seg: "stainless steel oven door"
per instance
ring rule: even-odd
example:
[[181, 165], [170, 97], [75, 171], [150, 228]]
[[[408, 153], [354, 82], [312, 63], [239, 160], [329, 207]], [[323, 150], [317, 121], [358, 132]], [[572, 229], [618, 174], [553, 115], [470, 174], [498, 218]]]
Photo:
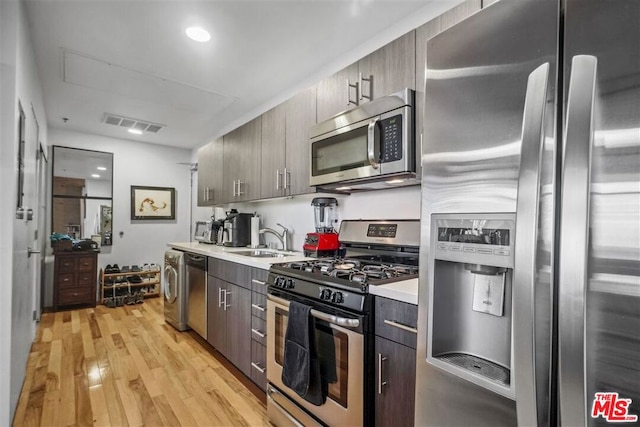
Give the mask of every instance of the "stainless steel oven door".
[[[279, 425], [287, 420], [284, 424], [295, 425], [307, 425], [309, 417], [292, 403], [312, 414], [324, 423], [330, 425], [351, 425], [356, 426], [363, 425], [363, 406], [364, 338], [363, 334], [354, 330], [357, 319], [342, 318], [312, 310], [311, 315], [315, 317], [317, 350], [321, 361], [332, 366], [331, 378], [328, 385], [328, 395], [324, 404], [318, 407], [304, 400], [282, 382], [282, 368], [284, 349], [284, 341], [288, 318], [288, 301], [273, 295], [268, 295], [267, 305], [267, 378], [269, 382], [267, 406], [268, 413], [280, 414], [279, 418], [270, 415], [270, 419]], [[277, 389], [285, 393], [279, 393]]]

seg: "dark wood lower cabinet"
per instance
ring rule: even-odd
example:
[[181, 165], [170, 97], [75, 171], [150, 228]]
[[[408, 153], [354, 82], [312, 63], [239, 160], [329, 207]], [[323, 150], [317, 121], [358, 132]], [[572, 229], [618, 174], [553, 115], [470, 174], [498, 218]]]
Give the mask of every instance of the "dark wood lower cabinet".
[[245, 375], [250, 376], [251, 368], [251, 291], [242, 287], [228, 283], [228, 287], [226, 293], [227, 321], [227, 346], [229, 354], [227, 358], [242, 371]]
[[246, 375], [251, 376], [251, 303], [252, 297], [250, 289], [231, 283], [209, 274], [208, 283], [207, 308], [208, 312], [207, 323], [207, 341]]
[[225, 356], [228, 352], [226, 346], [227, 327], [226, 314], [223, 304], [223, 292], [226, 282], [209, 274], [208, 280], [207, 311], [208, 309], [207, 324], [207, 341], [215, 348]]
[[391, 426], [398, 427], [414, 425], [415, 397], [415, 378], [416, 350], [412, 348], [381, 337], [376, 336], [375, 341], [376, 374], [375, 407], [375, 423], [376, 427]]

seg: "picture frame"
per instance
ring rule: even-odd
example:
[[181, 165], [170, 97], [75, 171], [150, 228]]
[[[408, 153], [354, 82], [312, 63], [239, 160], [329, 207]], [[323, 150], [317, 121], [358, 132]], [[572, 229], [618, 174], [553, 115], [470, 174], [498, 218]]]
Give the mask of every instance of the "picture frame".
[[167, 187], [131, 186], [131, 220], [175, 220], [175, 188]]

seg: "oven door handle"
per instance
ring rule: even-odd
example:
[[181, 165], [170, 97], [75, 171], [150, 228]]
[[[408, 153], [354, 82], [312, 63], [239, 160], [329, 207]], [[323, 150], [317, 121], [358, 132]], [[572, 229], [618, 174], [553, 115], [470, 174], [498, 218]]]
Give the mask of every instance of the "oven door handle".
[[[360, 325], [360, 320], [358, 319], [345, 318], [329, 314], [313, 309], [311, 309], [310, 314], [314, 317], [320, 320], [343, 327], [350, 328], [358, 328]], [[290, 302], [282, 298], [277, 297], [273, 295], [268, 295], [268, 299], [280, 305], [284, 306], [288, 308]]]

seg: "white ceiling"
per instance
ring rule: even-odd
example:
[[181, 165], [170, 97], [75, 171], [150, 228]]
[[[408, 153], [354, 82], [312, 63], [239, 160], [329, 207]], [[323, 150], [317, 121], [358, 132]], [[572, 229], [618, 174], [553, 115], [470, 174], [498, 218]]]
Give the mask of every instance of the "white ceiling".
[[[461, 0], [284, 0], [202, 0], [198, 1], [176, 0], [26, 0], [28, 21], [44, 96], [48, 122], [51, 127], [185, 148], [197, 147], [231, 130], [291, 96], [299, 90], [336, 71], [451, 7]], [[130, 135], [125, 128], [103, 123], [106, 113], [167, 126], [156, 134]], [[210, 42], [198, 43], [186, 38], [184, 30], [193, 24], [205, 27], [213, 35]]]

